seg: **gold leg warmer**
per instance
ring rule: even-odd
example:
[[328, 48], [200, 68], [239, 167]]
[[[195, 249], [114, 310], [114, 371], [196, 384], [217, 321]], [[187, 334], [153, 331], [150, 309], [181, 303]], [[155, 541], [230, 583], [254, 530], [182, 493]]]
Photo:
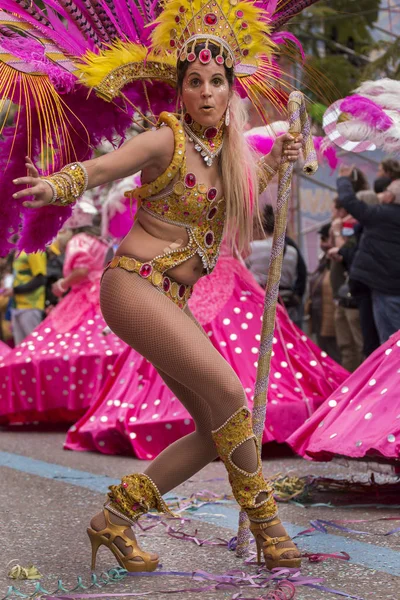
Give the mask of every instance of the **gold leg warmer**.
[[108, 495], [110, 499], [106, 506], [113, 513], [125, 518], [128, 517], [131, 521], [135, 521], [142, 515], [152, 510], [154, 510], [174, 516], [167, 506], [154, 482], [148, 476], [144, 474], [137, 473], [123, 477], [119, 485], [110, 486]]
[[[263, 477], [261, 460], [257, 448], [258, 463], [256, 471], [252, 473], [246, 471], [235, 465], [232, 456], [236, 449], [248, 440], [253, 439], [257, 446], [257, 441], [252, 429], [251, 413], [247, 407], [243, 407], [237, 411], [220, 427], [212, 433], [218, 453], [227, 470], [234, 497], [242, 509], [246, 511], [251, 521], [264, 522], [273, 519], [277, 513], [277, 509], [273, 494], [273, 489], [269, 482]], [[267, 494], [267, 498], [257, 503], [258, 495], [263, 492]]]

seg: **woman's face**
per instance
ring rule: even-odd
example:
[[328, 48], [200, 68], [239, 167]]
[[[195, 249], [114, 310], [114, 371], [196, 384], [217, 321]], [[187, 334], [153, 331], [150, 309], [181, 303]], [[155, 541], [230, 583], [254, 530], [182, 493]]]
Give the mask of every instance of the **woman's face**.
[[190, 64], [183, 79], [182, 90], [182, 99], [186, 110], [196, 122], [204, 126], [216, 126], [223, 116], [226, 110], [230, 96], [230, 89], [223, 65], [219, 65], [212, 59], [207, 65], [203, 65], [198, 59]]

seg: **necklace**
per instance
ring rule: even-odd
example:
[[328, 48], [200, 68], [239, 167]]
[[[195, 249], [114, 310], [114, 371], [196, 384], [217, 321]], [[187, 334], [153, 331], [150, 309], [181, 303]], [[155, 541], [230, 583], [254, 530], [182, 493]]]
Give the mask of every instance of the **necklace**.
[[183, 121], [183, 126], [190, 142], [194, 143], [195, 150], [199, 152], [203, 158], [207, 166], [212, 166], [214, 160], [220, 153], [223, 147], [224, 125], [223, 118], [216, 127], [212, 126], [206, 127], [199, 124], [193, 120], [189, 113], [185, 113]]

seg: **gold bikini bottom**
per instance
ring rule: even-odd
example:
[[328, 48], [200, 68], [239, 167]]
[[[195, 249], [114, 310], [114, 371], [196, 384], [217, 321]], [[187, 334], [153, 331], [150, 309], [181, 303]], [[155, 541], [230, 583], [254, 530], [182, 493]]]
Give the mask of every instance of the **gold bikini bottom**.
[[[170, 299], [181, 309], [184, 309], [193, 291], [193, 286], [179, 283], [164, 274], [154, 267], [153, 260], [142, 262], [132, 257], [124, 256], [115, 256], [105, 268], [105, 273], [109, 268], [113, 269], [118, 267], [130, 272], [136, 273], [141, 277], [148, 280], [153, 286]], [[160, 263], [159, 257], [156, 263]]]

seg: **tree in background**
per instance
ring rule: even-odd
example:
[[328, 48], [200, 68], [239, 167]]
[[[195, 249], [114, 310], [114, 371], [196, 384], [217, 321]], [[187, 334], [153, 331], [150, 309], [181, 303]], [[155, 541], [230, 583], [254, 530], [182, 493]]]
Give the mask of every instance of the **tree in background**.
[[[307, 56], [308, 68], [302, 82], [305, 88], [315, 89], [315, 85], [310, 85], [314, 70], [324, 75], [324, 79], [320, 83], [321, 91], [329, 83], [326, 100], [329, 102], [347, 96], [365, 76], [368, 68], [372, 65], [370, 55], [376, 44], [372, 36], [373, 27], [379, 17], [380, 0], [321, 0], [306, 10], [292, 21], [289, 28], [300, 40]], [[315, 100], [317, 95], [311, 93]], [[376, 75], [369, 72], [371, 76]]]

